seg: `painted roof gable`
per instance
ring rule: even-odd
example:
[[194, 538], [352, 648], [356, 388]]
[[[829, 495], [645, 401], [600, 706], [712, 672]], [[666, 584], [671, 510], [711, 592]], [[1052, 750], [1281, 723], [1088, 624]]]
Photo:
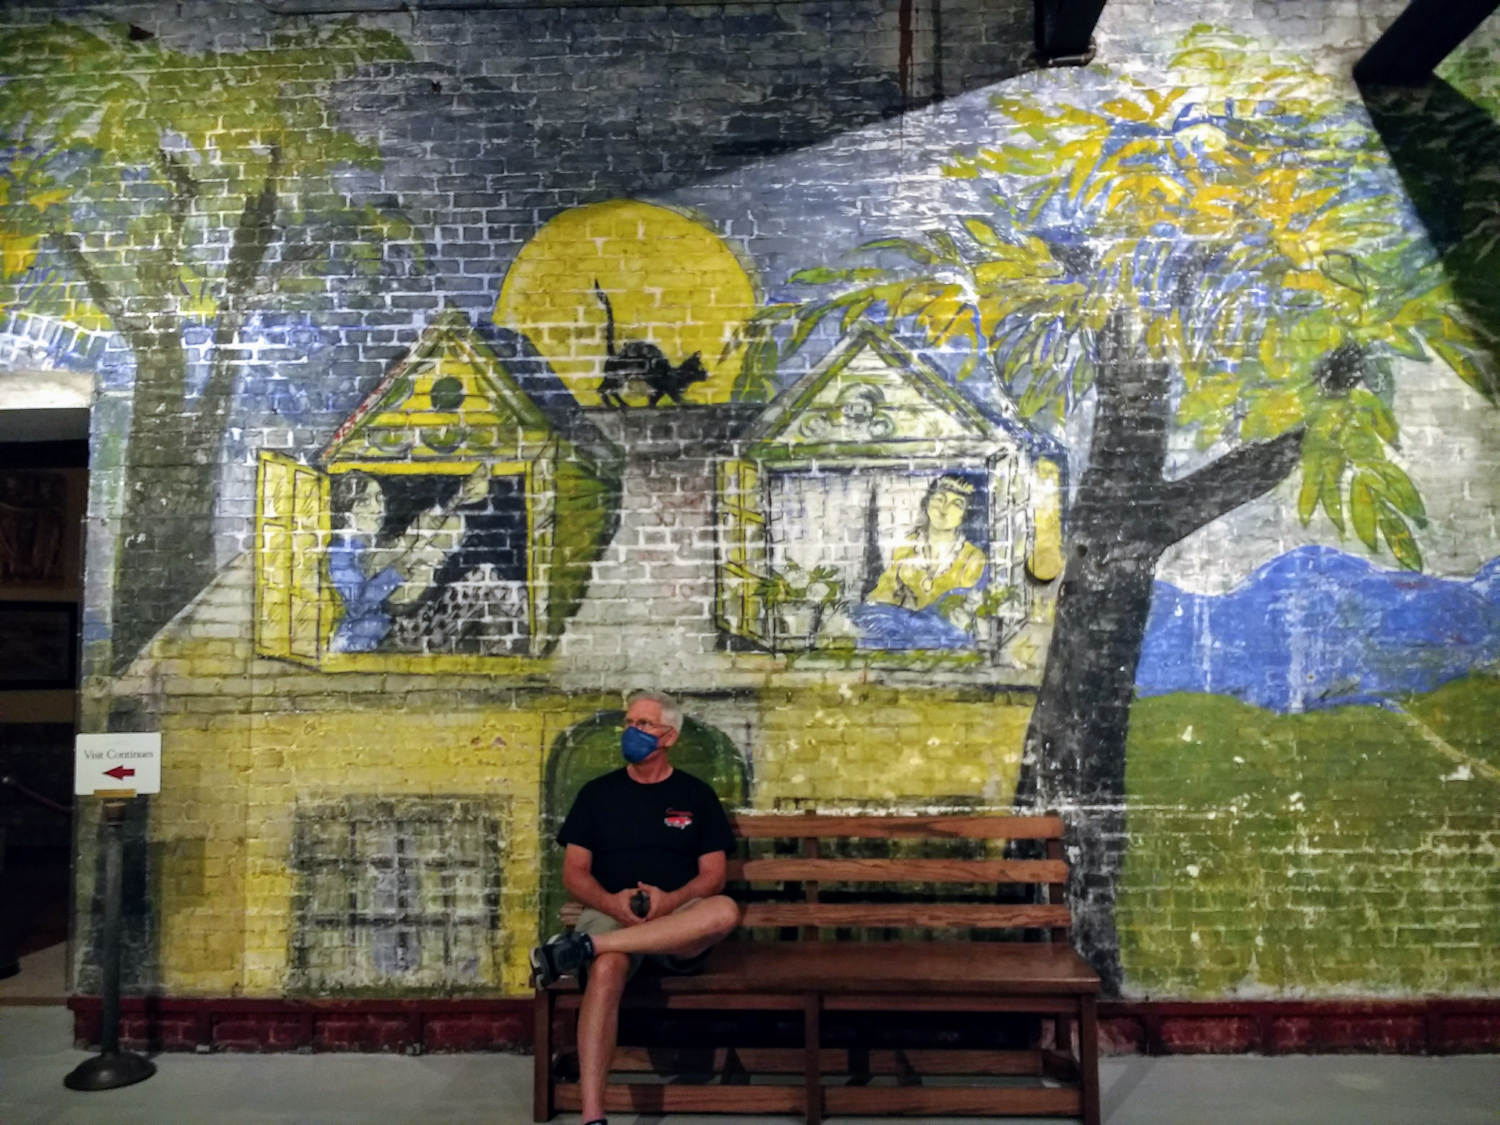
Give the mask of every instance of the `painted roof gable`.
[[417, 461], [513, 458], [525, 459], [554, 432], [551, 424], [460, 310], [447, 310], [434, 319], [404, 358], [400, 359], [340, 428], [317, 458], [320, 465], [349, 460], [404, 460]]
[[949, 385], [942, 375], [904, 345], [872, 326], [863, 326], [842, 339], [816, 366], [778, 397], [748, 432], [754, 455], [800, 456], [854, 454], [882, 447], [910, 448], [914, 454], [1013, 444], [1008, 435]]

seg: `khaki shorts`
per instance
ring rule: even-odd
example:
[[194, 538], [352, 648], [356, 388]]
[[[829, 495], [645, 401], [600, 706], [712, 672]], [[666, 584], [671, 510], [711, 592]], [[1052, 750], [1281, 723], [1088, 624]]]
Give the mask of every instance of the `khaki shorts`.
[[[635, 977], [643, 962], [649, 962], [655, 971], [669, 975], [692, 975], [701, 971], [710, 951], [710, 949], [691, 957], [684, 957], [668, 954], [631, 954], [627, 979]], [[624, 925], [612, 917], [591, 907], [585, 907], [580, 914], [574, 932], [595, 935], [621, 930]], [[683, 903], [673, 913], [687, 909], [702, 900], [695, 898]]]

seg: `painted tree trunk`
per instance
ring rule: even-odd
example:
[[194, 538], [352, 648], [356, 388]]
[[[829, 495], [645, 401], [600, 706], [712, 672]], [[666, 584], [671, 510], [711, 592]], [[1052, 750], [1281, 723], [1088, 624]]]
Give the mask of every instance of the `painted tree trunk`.
[[238, 361], [237, 338], [246, 321], [247, 302], [277, 234], [276, 219], [282, 163], [281, 145], [271, 144], [268, 173], [261, 190], [246, 200], [230, 243], [223, 295], [215, 324], [209, 379], [193, 401], [187, 398], [187, 359], [182, 342], [183, 320], [174, 308], [181, 265], [169, 254], [149, 258], [140, 271], [148, 310], [145, 317], [134, 316], [104, 285], [75, 243], [66, 248], [76, 269], [90, 281], [91, 291], [129, 341], [136, 360], [136, 375], [125, 479], [125, 499], [116, 564], [111, 636], [111, 671], [119, 675], [160, 629], [212, 579], [216, 569], [214, 525], [220, 449]]
[[1170, 401], [1170, 367], [1145, 359], [1123, 316], [1115, 316], [1100, 339], [1095, 420], [1088, 460], [1070, 516], [1067, 559], [1043, 681], [1028, 731], [1017, 805], [1061, 811], [1067, 822], [1075, 944], [1100, 974], [1106, 991], [1117, 995], [1123, 982], [1115, 917], [1116, 888], [1125, 852], [1126, 810], [1126, 747], [1136, 671], [1150, 610], [1155, 567], [1166, 548], [1193, 530], [1271, 488], [1295, 467], [1301, 432], [1239, 450], [1178, 481], [1165, 480]]
[[1079, 534], [1073, 537], [1043, 682], [1027, 735], [1027, 764], [1034, 780], [1036, 808], [1056, 809], [1066, 816], [1073, 876], [1069, 899], [1073, 905], [1075, 942], [1100, 974], [1109, 993], [1117, 993], [1122, 980], [1114, 915], [1115, 889], [1124, 852], [1126, 743], [1135, 674], [1150, 607], [1154, 567], [1160, 552], [1147, 543], [1110, 540], [1101, 534]]
[[118, 675], [162, 627], [207, 584], [215, 570], [214, 522], [218, 451], [218, 431], [185, 405], [182, 390], [187, 372], [180, 333], [175, 331], [136, 345], [137, 374], [124, 484], [124, 499], [116, 562], [112, 618], [111, 671]]

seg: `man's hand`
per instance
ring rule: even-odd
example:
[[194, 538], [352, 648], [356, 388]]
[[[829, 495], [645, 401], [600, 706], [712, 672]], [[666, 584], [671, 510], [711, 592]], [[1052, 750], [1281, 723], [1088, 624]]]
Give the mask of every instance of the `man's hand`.
[[626, 928], [643, 921], [630, 909], [630, 898], [639, 892], [637, 888], [628, 888], [616, 893], [607, 892], [592, 876], [592, 852], [576, 844], [569, 844], [566, 849], [563, 864], [563, 885], [570, 895], [584, 905], [595, 909], [614, 919]]
[[627, 888], [609, 896], [609, 908], [606, 913], [624, 926], [629, 927], [639, 924], [647, 919], [636, 915], [631, 906], [631, 900], [638, 892], [638, 888]]
[[[649, 921], [671, 913], [680, 905], [679, 895], [673, 893], [665, 892], [658, 888], [641, 882], [638, 886], [638, 891], [646, 893], [649, 898], [649, 909], [643, 919], [636, 919], [640, 921]], [[632, 895], [638, 892], [632, 890]]]

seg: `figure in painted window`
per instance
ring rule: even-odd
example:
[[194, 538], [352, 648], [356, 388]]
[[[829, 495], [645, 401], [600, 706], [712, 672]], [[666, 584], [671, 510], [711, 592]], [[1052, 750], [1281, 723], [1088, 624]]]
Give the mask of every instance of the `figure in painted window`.
[[966, 647], [973, 644], [974, 614], [986, 582], [988, 565], [985, 552], [964, 535], [964, 527], [976, 486], [962, 476], [947, 474], [938, 477], [926, 491], [908, 543], [893, 550], [891, 561], [861, 604], [849, 610], [861, 648], [941, 649]]
[[444, 559], [429, 589], [410, 613], [398, 615], [388, 645], [393, 651], [482, 655], [525, 655], [530, 642], [532, 610], [529, 577], [529, 518], [525, 475], [519, 474], [490, 475], [487, 492], [479, 502], [460, 506], [465, 526], [459, 546]]
[[[471, 622], [503, 619], [507, 650], [518, 633], [525, 634], [525, 597], [515, 573], [513, 536], [504, 536], [509, 551], [497, 551], [491, 540], [495, 485], [503, 494], [515, 491], [504, 478], [493, 478], [485, 465], [463, 478], [420, 475], [379, 479], [361, 470], [340, 474], [334, 483], [333, 508], [337, 528], [328, 548], [328, 574], [340, 601], [341, 614], [329, 647], [336, 653], [463, 651]], [[524, 519], [519, 544], [524, 579]]]

